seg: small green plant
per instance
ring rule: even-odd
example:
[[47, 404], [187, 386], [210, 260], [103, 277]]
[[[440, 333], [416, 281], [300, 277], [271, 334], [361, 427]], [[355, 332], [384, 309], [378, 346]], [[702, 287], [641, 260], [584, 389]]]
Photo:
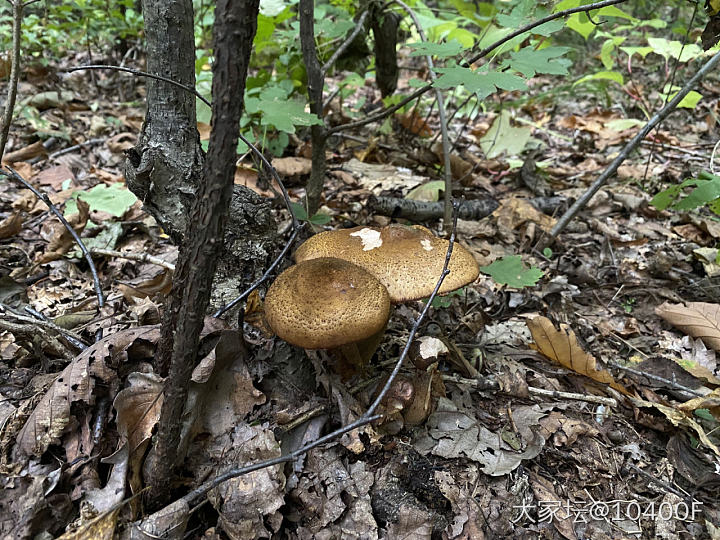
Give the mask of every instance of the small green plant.
[[664, 190], [657, 194], [649, 203], [661, 210], [669, 209], [684, 211], [691, 210], [706, 205], [715, 215], [720, 215], [720, 177], [704, 170], [695, 178], [686, 179], [681, 183]]
[[633, 310], [636, 302], [636, 299], [631, 297], [624, 300], [621, 304], [625, 312], [628, 314], [632, 313]]
[[313, 225], [321, 226], [326, 224], [331, 221], [332, 217], [327, 214], [319, 212], [309, 216], [304, 205], [299, 203], [290, 202], [296, 217], [300, 221], [305, 221]]
[[480, 271], [485, 274], [490, 275], [495, 282], [501, 285], [507, 285], [514, 288], [523, 288], [535, 285], [544, 274], [544, 272], [538, 268], [534, 267], [527, 268], [523, 263], [520, 255], [514, 255], [499, 259], [487, 266], [481, 267]]

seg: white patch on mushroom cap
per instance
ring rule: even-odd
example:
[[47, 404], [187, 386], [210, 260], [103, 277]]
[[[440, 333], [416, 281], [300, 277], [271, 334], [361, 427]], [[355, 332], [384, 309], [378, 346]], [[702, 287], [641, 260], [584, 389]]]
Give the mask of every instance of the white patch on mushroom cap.
[[425, 239], [421, 240], [421, 246], [422, 244], [424, 250], [428, 251], [432, 251], [433, 249], [431, 242], [429, 239]]
[[364, 228], [360, 230], [350, 234], [350, 236], [357, 236], [361, 239], [363, 246], [363, 251], [368, 251], [381, 246], [382, 245], [382, 241], [380, 237], [380, 231], [375, 230], [368, 228]]
[[421, 358], [425, 359], [437, 357], [449, 351], [447, 347], [440, 339], [429, 336], [424, 336], [419, 338], [420, 344], [419, 350]]

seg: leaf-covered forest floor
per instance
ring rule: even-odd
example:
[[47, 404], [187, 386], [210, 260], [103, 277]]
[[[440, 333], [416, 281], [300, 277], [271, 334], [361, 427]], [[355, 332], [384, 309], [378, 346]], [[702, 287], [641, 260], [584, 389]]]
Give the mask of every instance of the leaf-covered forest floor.
[[[720, 327], [716, 254], [720, 225], [709, 211], [657, 211], [648, 200], [662, 188], [708, 167], [716, 138], [720, 84], [715, 78], [702, 83], [703, 100], [696, 109], [676, 112], [629, 159], [547, 251], [539, 248], [548, 230], [639, 129], [618, 121], [643, 118], [636, 99], [657, 105], [661, 72], [639, 65], [625, 88], [585, 86], [557, 90], [554, 79], [535, 78], [528, 94], [503, 92], [493, 97], [484, 114], [453, 118], [453, 170], [459, 199], [494, 198], [500, 205], [490, 217], [458, 222], [458, 239], [483, 266], [512, 254], [545, 273], [535, 286], [516, 288], [500, 285], [487, 275], [431, 309], [392, 399], [383, 404], [390, 418], [311, 451], [292, 465], [271, 467], [230, 481], [191, 504], [186, 537], [391, 538], [720, 538], [718, 403]], [[144, 516], [140, 498], [119, 504], [143, 488], [142, 475], [159, 410], [161, 381], [152, 371], [152, 356], [164, 298], [169, 290], [177, 249], [122, 186], [123, 151], [133, 145], [143, 123], [144, 81], [113, 73], [60, 74], [28, 67], [20, 84], [18, 119], [13, 123], [6, 161], [61, 208], [78, 207], [71, 221], [91, 246], [161, 260], [94, 255], [107, 303], [98, 314], [92, 278], [75, 245], [45, 205], [21, 186], [0, 178], [0, 372], [1, 528], [3, 536], [60, 535], [100, 516], [99, 524], [121, 529]], [[377, 355], [359, 374], [333, 370], [325, 352], [296, 349], [264, 332], [258, 297], [246, 308], [243, 346], [235, 318], [206, 323], [204, 358], [194, 373], [188, 417], [187, 456], [173, 491], [177, 497], [228, 468], [283, 454], [362, 414], [406, 340], [422, 302], [397, 306]], [[372, 125], [330, 140], [323, 212], [332, 218], [325, 228], [389, 224], [392, 218], [374, 213], [366, 206], [370, 195], [404, 197], [418, 186], [440, 179], [432, 138], [438, 132], [437, 115], [419, 108], [382, 128]], [[285, 158], [274, 161], [294, 200], [299, 201], [309, 172], [309, 135], [299, 130]], [[278, 253], [287, 235], [289, 215], [247, 156], [235, 180], [274, 200]], [[501, 127], [487, 158], [479, 143], [493, 125]], [[331, 104], [327, 121], [337, 124], [350, 120], [336, 101]], [[377, 104], [379, 92], [368, 85], [351, 98]], [[411, 196], [437, 200], [437, 189], [424, 189]], [[100, 328], [105, 340], [81, 353], [77, 344], [91, 345]], [[422, 223], [441, 235], [440, 221]], [[66, 153], [61, 150], [83, 142], [89, 144]]]

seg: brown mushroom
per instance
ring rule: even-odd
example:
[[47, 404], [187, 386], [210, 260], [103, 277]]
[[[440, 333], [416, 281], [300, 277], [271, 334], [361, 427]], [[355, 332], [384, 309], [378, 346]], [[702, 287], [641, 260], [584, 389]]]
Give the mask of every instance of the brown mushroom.
[[277, 335], [292, 344], [308, 349], [327, 349], [340, 350], [341, 356], [351, 363], [364, 363], [371, 357], [381, 338], [389, 318], [390, 302], [387, 290], [378, 280], [362, 268], [347, 261], [335, 258], [323, 257], [302, 262], [285, 270], [270, 287], [266, 295], [264, 309], [267, 322]]
[[[422, 299], [430, 296], [442, 272], [449, 242], [434, 236], [426, 227], [392, 224], [382, 228], [362, 227], [322, 232], [312, 237], [300, 246], [295, 254], [296, 262], [331, 256], [347, 260], [363, 268], [375, 276], [387, 289], [393, 303]], [[468, 250], [456, 243], [448, 267], [449, 271], [439, 291], [440, 295], [455, 290], [475, 280], [479, 273], [478, 264]]]

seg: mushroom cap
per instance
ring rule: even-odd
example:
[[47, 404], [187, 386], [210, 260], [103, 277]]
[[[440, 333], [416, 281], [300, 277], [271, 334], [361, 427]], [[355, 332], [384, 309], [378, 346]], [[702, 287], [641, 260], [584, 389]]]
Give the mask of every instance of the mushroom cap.
[[[299, 247], [294, 256], [297, 263], [320, 257], [330, 256], [344, 259], [360, 266], [375, 276], [387, 289], [393, 303], [422, 299], [430, 296], [442, 272], [449, 242], [434, 236], [426, 227], [392, 224], [382, 228], [360, 227], [322, 232], [310, 238]], [[449, 271], [438, 293], [443, 294], [455, 290], [477, 279], [480, 268], [471, 253], [456, 242], [448, 267]]]
[[266, 320], [275, 333], [284, 340], [297, 346], [309, 349], [331, 349], [366, 339], [383, 330], [389, 318], [390, 310], [390, 300], [386, 289], [376, 278], [362, 268], [347, 261], [335, 258], [324, 257], [305, 261], [290, 267], [278, 276], [267, 292], [264, 305]]

